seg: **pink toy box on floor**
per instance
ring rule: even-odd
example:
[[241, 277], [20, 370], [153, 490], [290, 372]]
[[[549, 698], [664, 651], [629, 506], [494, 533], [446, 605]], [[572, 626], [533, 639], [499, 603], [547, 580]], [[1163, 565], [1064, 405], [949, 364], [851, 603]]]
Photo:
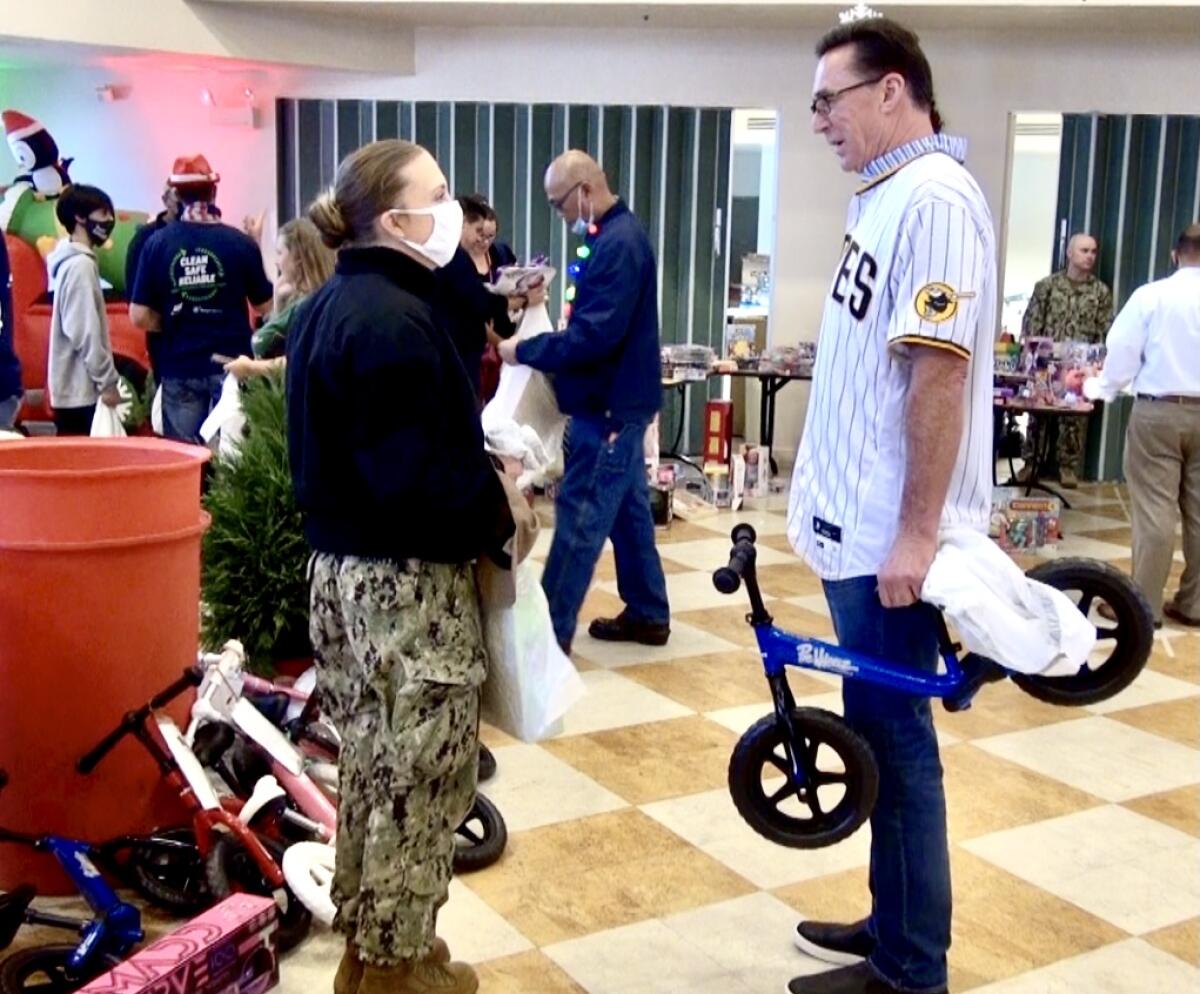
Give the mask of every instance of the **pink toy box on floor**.
[[272, 898], [236, 893], [220, 903], [149, 946], [82, 988], [78, 994], [260, 994], [277, 986], [279, 978], [278, 963], [274, 945], [277, 906]]

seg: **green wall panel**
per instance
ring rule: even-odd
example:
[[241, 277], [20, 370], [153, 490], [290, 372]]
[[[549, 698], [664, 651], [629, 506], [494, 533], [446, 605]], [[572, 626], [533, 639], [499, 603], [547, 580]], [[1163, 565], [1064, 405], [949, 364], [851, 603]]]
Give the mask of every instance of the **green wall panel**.
[[[568, 280], [565, 271], [581, 243], [546, 204], [542, 178], [547, 165], [567, 148], [581, 148], [601, 160], [613, 189], [624, 198], [645, 226], [658, 257], [661, 328], [664, 343], [695, 343], [720, 348], [724, 324], [731, 159], [731, 110], [648, 106], [456, 103], [347, 100], [279, 100], [278, 105], [277, 160], [280, 220], [295, 216], [332, 178], [337, 161], [356, 148], [375, 139], [400, 138], [420, 143], [436, 155], [456, 194], [481, 193], [491, 201], [499, 216], [501, 236], [521, 259], [545, 253], [563, 274], [550, 301], [551, 317], [557, 321]], [[718, 388], [693, 388], [686, 449], [698, 445], [704, 399]], [[670, 397], [663, 425], [663, 438], [672, 439], [681, 414]], [[1184, 155], [1191, 136], [1171, 131], [1171, 148]], [[1065, 193], [1067, 209], [1074, 212], [1078, 196], [1072, 183]]]

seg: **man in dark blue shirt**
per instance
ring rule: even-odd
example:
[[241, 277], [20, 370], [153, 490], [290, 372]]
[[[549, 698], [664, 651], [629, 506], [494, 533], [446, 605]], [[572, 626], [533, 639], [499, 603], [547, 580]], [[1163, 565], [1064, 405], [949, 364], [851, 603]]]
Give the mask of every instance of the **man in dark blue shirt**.
[[544, 184], [549, 203], [578, 234], [585, 235], [589, 252], [577, 280], [576, 292], [566, 329], [521, 342], [510, 339], [499, 345], [502, 358], [509, 364], [525, 364], [551, 375], [560, 409], [571, 418], [564, 447], [567, 459], [556, 505], [556, 527], [543, 578], [556, 638], [569, 651], [581, 607], [606, 538], [613, 541], [619, 591], [626, 607], [617, 618], [593, 620], [588, 632], [594, 638], [663, 646], [669, 637], [669, 608], [662, 566], [656, 550], [643, 449], [645, 431], [662, 405], [656, 262], [647, 235], [635, 216], [609, 189], [607, 178], [595, 159], [574, 149], [555, 160], [547, 171]]
[[177, 159], [169, 182], [175, 189], [183, 209], [180, 219], [151, 235], [142, 251], [131, 296], [130, 317], [134, 324], [159, 337], [154, 351], [162, 386], [163, 435], [201, 445], [200, 427], [219, 397], [223, 378], [222, 365], [228, 358], [251, 353], [250, 307], [261, 314], [272, 306], [272, 285], [266, 278], [258, 245], [246, 233], [219, 222], [212, 212], [218, 178], [203, 156]]

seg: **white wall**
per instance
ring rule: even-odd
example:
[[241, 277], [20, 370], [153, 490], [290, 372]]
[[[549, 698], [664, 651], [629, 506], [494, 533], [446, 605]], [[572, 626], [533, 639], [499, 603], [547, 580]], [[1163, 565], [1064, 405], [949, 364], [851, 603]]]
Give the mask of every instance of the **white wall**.
[[[73, 180], [99, 186], [111, 196], [117, 208], [155, 213], [161, 209], [160, 194], [175, 157], [203, 153], [222, 177], [217, 199], [226, 220], [238, 226], [244, 216], [275, 204], [274, 99], [271, 76], [253, 71], [225, 74], [212, 71], [173, 71], [139, 68], [133, 69], [36, 69], [0, 72], [0, 97], [4, 108], [15, 108], [42, 122], [53, 136], [64, 158], [75, 158], [69, 169]], [[243, 89], [252, 87], [259, 110], [259, 128], [220, 126], [210, 123], [210, 109], [201, 100], [201, 91], [208, 88], [219, 105], [244, 104]], [[114, 82], [129, 90], [126, 98], [102, 104], [95, 96], [95, 87]], [[0, 143], [0, 186], [18, 172], [7, 143]]]
[[[1051, 271], [1060, 161], [1061, 117], [1057, 121], [1059, 134], [1052, 136], [1024, 136], [1018, 133], [1013, 143], [1012, 167], [1007, 225], [1007, 243], [1004, 264], [1003, 297], [1010, 298], [1021, 296], [1026, 299], [1005, 304], [1001, 323], [1012, 334], [1019, 334], [1021, 318], [1034, 285]], [[1019, 123], [1025, 115], [1018, 115]]]
[[[165, 168], [180, 151], [205, 151], [225, 177], [220, 200], [232, 219], [257, 206], [273, 204], [275, 146], [268, 105], [272, 94], [413, 99], [643, 103], [775, 108], [779, 111], [777, 232], [772, 317], [776, 342], [814, 338], [856, 179], [840, 172], [833, 157], [808, 128], [815, 33], [457, 28], [418, 31], [416, 77], [357, 77], [310, 73], [274, 77], [255, 86], [264, 108], [264, 127], [253, 133], [211, 128], [186, 73], [134, 80], [129, 102], [98, 105], [91, 90], [112, 75], [78, 71], [6, 73], [0, 84], [6, 102], [48, 122], [66, 154], [79, 157], [76, 176], [108, 187], [122, 205], [153, 207]], [[1004, 216], [1009, 113], [1020, 110], [1200, 113], [1200, 90], [1183, 82], [1194, 78], [1200, 47], [1185, 33], [1148, 34], [1133, 11], [1121, 35], [1091, 36], [1082, 33], [926, 31], [922, 36], [934, 70], [939, 102], [952, 130], [971, 141], [969, 161], [998, 219]], [[787, 458], [799, 439], [807, 390], [796, 384], [780, 394], [776, 447]]]

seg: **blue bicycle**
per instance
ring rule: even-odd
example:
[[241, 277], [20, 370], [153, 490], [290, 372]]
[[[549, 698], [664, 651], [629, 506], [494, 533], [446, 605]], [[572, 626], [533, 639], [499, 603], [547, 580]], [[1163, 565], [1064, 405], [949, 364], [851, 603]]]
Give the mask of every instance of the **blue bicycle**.
[[[117, 873], [123, 865], [160, 858], [170, 861], [195, 849], [190, 843], [159, 837], [125, 836], [99, 846], [58, 836], [33, 836], [0, 828], [0, 842], [17, 843], [53, 855], [93, 911], [94, 918], [84, 920], [38, 911], [30, 905], [37, 894], [34, 886], [22, 885], [0, 896], [0, 951], [9, 948], [23, 924], [42, 925], [65, 930], [79, 935], [78, 943], [37, 946], [19, 951], [0, 962], [0, 994], [69, 994], [122, 961], [143, 938], [139, 909], [120, 900], [98, 867]], [[0, 769], [0, 791], [6, 785], [7, 775]]]
[[742, 523], [733, 529], [729, 564], [713, 572], [713, 584], [720, 593], [734, 594], [744, 582], [752, 609], [746, 619], [755, 632], [775, 710], [746, 730], [735, 747], [728, 770], [729, 789], [739, 814], [757, 832], [775, 843], [799, 849], [831, 846], [852, 834], [870, 817], [880, 784], [877, 764], [867, 741], [839, 715], [821, 708], [797, 707], [785, 672], [789, 666], [837, 675], [923, 696], [942, 698], [949, 711], [965, 710], [984, 683], [1008, 678], [1037, 699], [1062, 706], [1080, 706], [1108, 699], [1130, 685], [1148, 660], [1153, 642], [1153, 617], [1147, 602], [1128, 577], [1104, 563], [1082, 559], [1061, 559], [1040, 564], [1027, 575], [1067, 593], [1087, 617], [1106, 603], [1115, 621], [1097, 623], [1098, 651], [1076, 675], [1051, 678], [1012, 672], [970, 652], [962, 657], [942, 621], [938, 643], [945, 671], [933, 675], [777, 629], [763, 602], [756, 575], [755, 530]]

